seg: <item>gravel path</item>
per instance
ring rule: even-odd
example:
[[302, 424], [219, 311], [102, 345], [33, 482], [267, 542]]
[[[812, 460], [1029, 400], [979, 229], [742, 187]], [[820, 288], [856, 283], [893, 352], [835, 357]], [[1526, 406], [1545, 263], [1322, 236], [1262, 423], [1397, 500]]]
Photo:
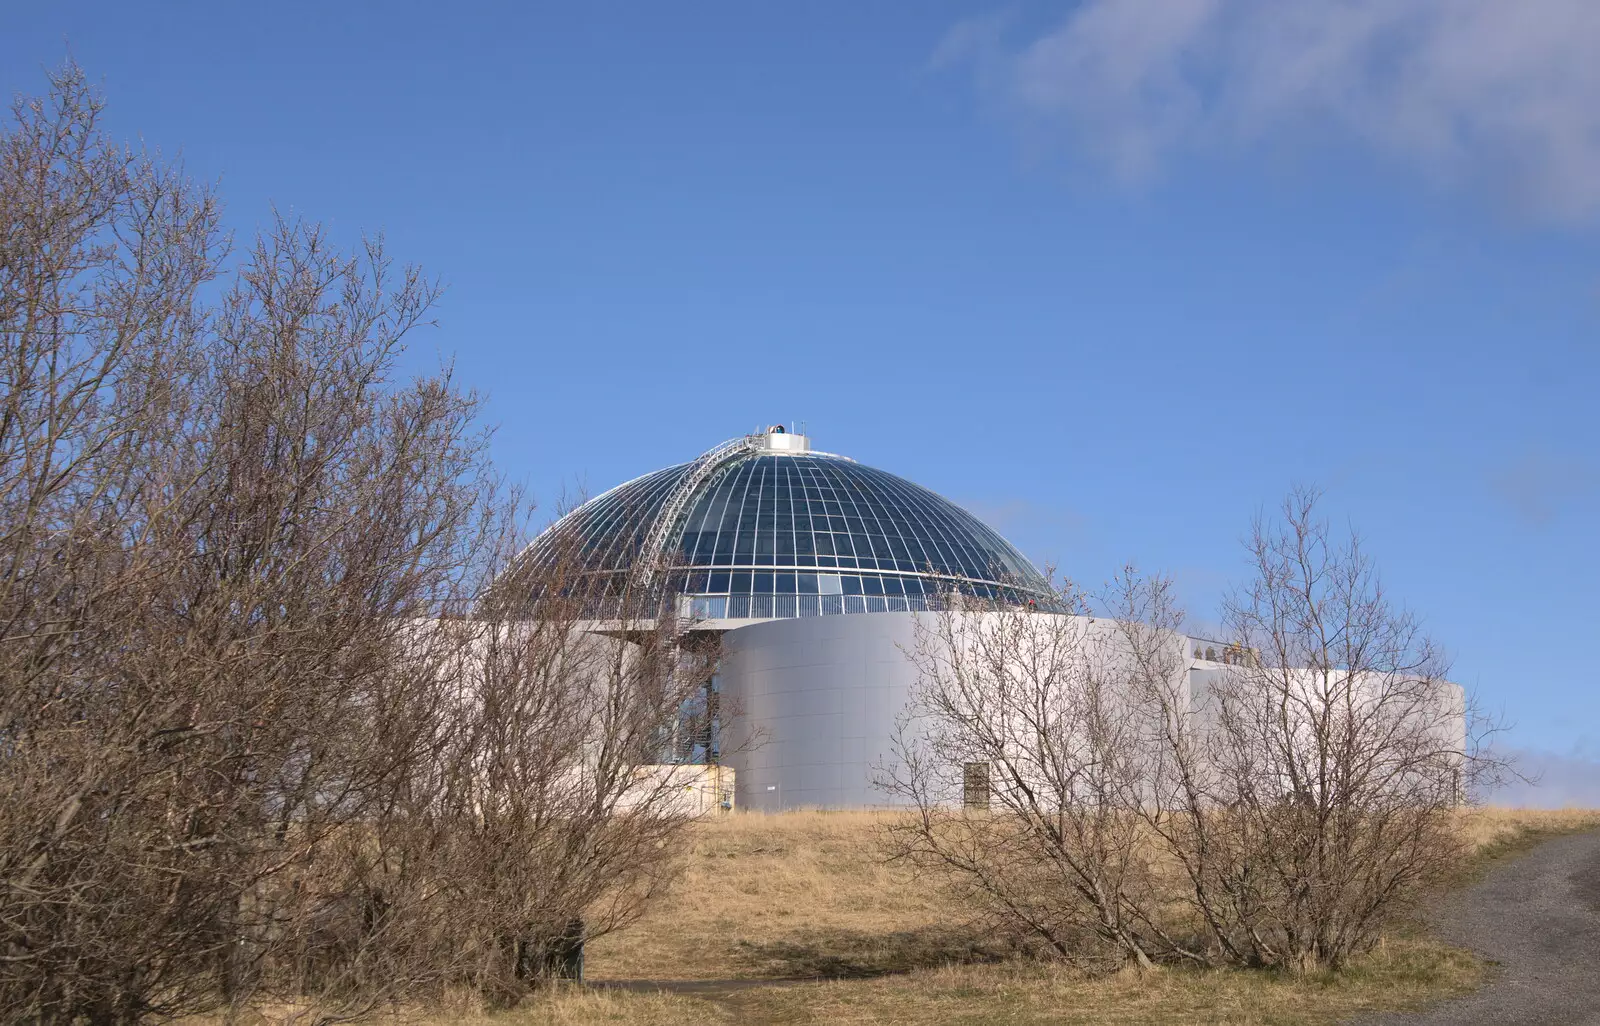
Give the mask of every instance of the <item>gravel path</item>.
[[1492, 871], [1482, 881], [1445, 902], [1431, 917], [1440, 937], [1475, 951], [1499, 964], [1485, 989], [1416, 1014], [1393, 1014], [1362, 1020], [1375, 1026], [1522, 1026], [1600, 1026], [1600, 832], [1589, 832], [1549, 841], [1525, 856]]

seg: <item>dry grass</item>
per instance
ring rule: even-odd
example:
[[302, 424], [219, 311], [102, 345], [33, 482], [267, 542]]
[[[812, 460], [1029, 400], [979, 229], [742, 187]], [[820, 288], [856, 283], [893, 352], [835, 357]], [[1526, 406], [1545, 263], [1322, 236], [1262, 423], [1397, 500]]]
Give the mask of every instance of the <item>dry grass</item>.
[[[862, 976], [989, 959], [992, 955], [951, 911], [931, 882], [917, 879], [907, 867], [883, 863], [880, 831], [893, 814], [864, 812], [798, 812], [775, 815], [745, 813], [709, 821], [698, 826], [685, 874], [673, 892], [633, 928], [589, 945], [587, 972], [592, 979], [706, 980], [758, 977]], [[1517, 854], [1546, 836], [1600, 824], [1600, 811], [1490, 809], [1465, 812], [1462, 829], [1479, 856], [1463, 873]]]
[[[995, 962], [929, 886], [902, 867], [883, 864], [879, 837], [888, 814], [803, 812], [779, 815], [739, 814], [698, 825], [684, 876], [673, 892], [632, 929], [590, 944], [586, 969], [591, 980], [704, 981], [696, 993], [566, 990], [502, 1015], [438, 1014], [409, 1024], [469, 1023], [484, 1026], [562, 1026], [739, 1023], [1072, 1024], [1191, 1023], [1328, 1024], [1365, 1010], [1408, 1007], [1474, 988], [1484, 969], [1475, 959], [1414, 931], [1399, 931], [1377, 951], [1346, 973], [1299, 978], [1260, 972], [1167, 970], [1093, 977], [1061, 967], [1012, 960]], [[1462, 880], [1557, 833], [1600, 826], [1600, 812], [1487, 809], [1464, 814], [1462, 828], [1477, 853]], [[795, 984], [781, 980], [827, 976], [847, 978]]]
[[785, 1023], [1033, 1023], [1116, 1024], [1229, 1022], [1234, 1023], [1324, 1023], [1363, 1009], [1399, 1006], [1439, 992], [1468, 989], [1478, 981], [1479, 967], [1462, 955], [1407, 948], [1389, 951], [1363, 968], [1360, 978], [1295, 979], [1280, 975], [1172, 970], [1141, 974], [1130, 971], [1107, 977], [1091, 977], [1056, 966], [1014, 962], [993, 966], [951, 966], [869, 981], [843, 982], [742, 992], [725, 999], [738, 1021]]
[[1360, 1012], [1405, 1007], [1474, 988], [1483, 969], [1467, 954], [1423, 942], [1400, 941], [1386, 946], [1350, 973], [1296, 978], [1281, 974], [1171, 970], [1092, 977], [1057, 966], [1018, 962], [979, 966], [953, 965], [870, 979], [720, 989], [699, 996], [598, 992], [562, 994], [492, 1019], [437, 1018], [432, 1022], [481, 1022], [483, 1026], [589, 1026], [593, 1024], [767, 1023], [922, 1024], [933, 1026], [997, 1023], [1032, 1024], [1180, 1024], [1203, 1023], [1286, 1024], [1331, 1023]]
[[1463, 814], [1462, 830], [1465, 837], [1473, 844], [1475, 855], [1471, 864], [1462, 868], [1465, 876], [1480, 874], [1500, 862], [1523, 853], [1539, 842], [1564, 833], [1600, 828], [1600, 810], [1583, 809], [1537, 810], [1492, 807], [1472, 810]]
[[711, 979], [771, 977], [872, 975], [978, 957], [969, 932], [950, 920], [950, 908], [928, 882], [916, 880], [907, 867], [885, 864], [879, 836], [889, 814], [864, 812], [798, 812], [778, 815], [742, 814], [711, 820], [698, 826], [684, 875], [672, 893], [635, 928], [591, 943], [586, 954], [588, 976], [600, 979]]

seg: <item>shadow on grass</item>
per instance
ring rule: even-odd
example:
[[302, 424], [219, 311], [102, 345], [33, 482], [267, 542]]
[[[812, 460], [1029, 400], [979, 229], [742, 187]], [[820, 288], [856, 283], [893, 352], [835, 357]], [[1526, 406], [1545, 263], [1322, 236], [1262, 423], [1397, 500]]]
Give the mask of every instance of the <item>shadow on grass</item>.
[[981, 941], [975, 934], [957, 929], [928, 928], [923, 930], [876, 933], [849, 930], [819, 931], [801, 941], [735, 942], [738, 977], [722, 979], [671, 980], [593, 980], [589, 984], [597, 989], [638, 992], [660, 992], [718, 1000], [753, 990], [832, 980], [862, 980], [903, 974], [919, 969], [959, 964], [988, 964], [1002, 961], [1014, 954], [998, 945]]
[[844, 930], [820, 931], [800, 941], [738, 942], [736, 951], [742, 970], [760, 976], [793, 979], [857, 979], [909, 972], [913, 970], [955, 964], [993, 963], [1006, 957], [1010, 952], [967, 931], [944, 928], [928, 928], [919, 930], [878, 933]]

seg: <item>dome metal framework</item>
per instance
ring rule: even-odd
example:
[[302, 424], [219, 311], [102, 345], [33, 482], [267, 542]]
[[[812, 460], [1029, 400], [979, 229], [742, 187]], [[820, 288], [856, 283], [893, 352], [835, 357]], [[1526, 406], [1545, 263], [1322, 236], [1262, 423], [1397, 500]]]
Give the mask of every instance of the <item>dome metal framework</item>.
[[778, 618], [936, 608], [952, 592], [999, 605], [1053, 606], [1051, 588], [1035, 567], [1001, 536], [958, 505], [910, 481], [841, 456], [811, 450], [805, 437], [774, 428], [715, 447], [696, 460], [647, 474], [611, 489], [562, 517], [537, 539], [524, 558], [546, 565], [560, 552], [572, 554], [583, 576], [617, 583], [660, 575], [655, 584], [684, 597], [688, 615], [705, 619]]

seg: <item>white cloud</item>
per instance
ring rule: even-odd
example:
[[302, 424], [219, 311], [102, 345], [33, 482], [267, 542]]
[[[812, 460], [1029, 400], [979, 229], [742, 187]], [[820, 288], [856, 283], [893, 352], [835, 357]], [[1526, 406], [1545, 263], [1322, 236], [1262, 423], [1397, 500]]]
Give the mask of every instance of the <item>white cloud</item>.
[[1084, 0], [1063, 23], [1019, 45], [1006, 43], [1004, 21], [968, 22], [954, 28], [934, 56], [940, 65], [961, 57], [976, 62], [982, 83], [1034, 127], [1061, 134], [1125, 180], [1146, 179], [1186, 152], [1234, 152], [1316, 139], [1355, 141], [1438, 182], [1484, 189], [1542, 216], [1587, 220], [1600, 212], [1600, 2], [1594, 0]]

